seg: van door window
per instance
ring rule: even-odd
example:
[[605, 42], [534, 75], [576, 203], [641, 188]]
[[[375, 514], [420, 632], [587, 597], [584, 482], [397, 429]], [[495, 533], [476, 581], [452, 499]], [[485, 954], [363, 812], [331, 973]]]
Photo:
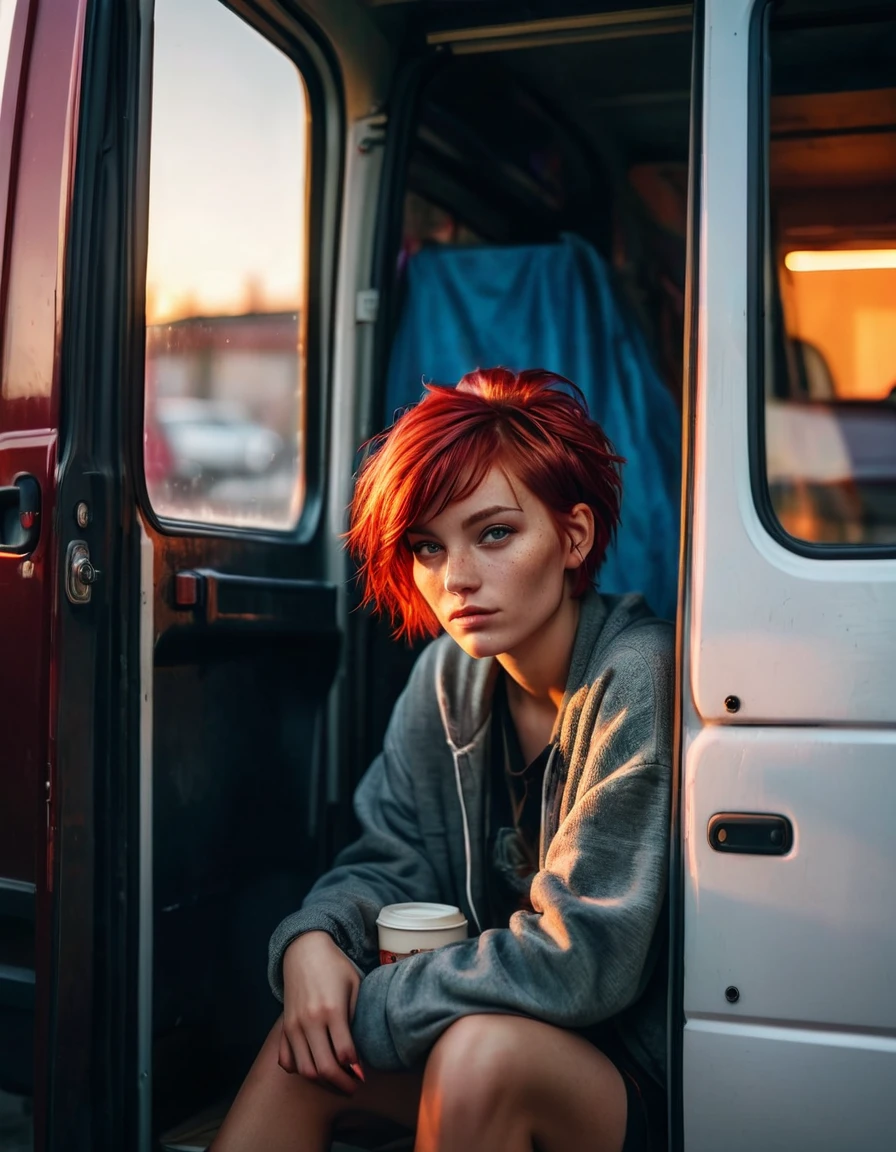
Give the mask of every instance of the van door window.
[[766, 284], [764, 349], [765, 467], [771, 510], [790, 540], [818, 545], [889, 546], [896, 544], [896, 218], [892, 212], [896, 182], [896, 100], [892, 64], [896, 38], [896, 18], [855, 20], [830, 15], [809, 24], [783, 14], [770, 27], [766, 60], [770, 75], [770, 98], [766, 120], [767, 173], [765, 225]]
[[146, 291], [146, 369], [144, 461], [148, 493], [154, 510], [163, 518], [245, 527], [291, 529], [297, 521], [303, 498], [307, 202], [309, 121], [305, 82], [293, 62], [217, 0], [156, 0], [155, 13], [148, 253]]
[[16, 0], [4, 0], [4, 3], [0, 4], [0, 96], [3, 90], [9, 54], [13, 22], [16, 6]]

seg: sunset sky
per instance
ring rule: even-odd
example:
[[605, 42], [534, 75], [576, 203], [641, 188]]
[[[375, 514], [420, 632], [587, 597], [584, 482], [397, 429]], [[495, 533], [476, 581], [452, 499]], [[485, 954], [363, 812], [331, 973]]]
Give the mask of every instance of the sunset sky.
[[187, 315], [240, 313], [259, 303], [271, 310], [300, 308], [304, 233], [307, 105], [303, 80], [291, 61], [216, 0], [156, 0], [147, 303], [147, 319], [151, 323]]

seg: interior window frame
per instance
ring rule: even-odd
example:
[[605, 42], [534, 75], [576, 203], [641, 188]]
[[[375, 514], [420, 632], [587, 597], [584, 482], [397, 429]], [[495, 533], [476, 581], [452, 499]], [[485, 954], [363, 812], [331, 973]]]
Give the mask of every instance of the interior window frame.
[[896, 558], [896, 544], [812, 542], [791, 535], [782, 525], [774, 508], [768, 478], [766, 448], [766, 365], [769, 352], [769, 325], [766, 318], [767, 307], [773, 299], [772, 284], [777, 272], [773, 261], [770, 225], [771, 63], [770, 26], [776, 0], [756, 0], [750, 19], [747, 146], [748, 150], [747, 368], [750, 480], [755, 509], [767, 534], [792, 553], [818, 561]]
[[[152, 503], [146, 479], [144, 449], [146, 377], [146, 268], [147, 264], [152, 103], [152, 67], [149, 63], [141, 86], [144, 109], [140, 127], [140, 160], [137, 196], [140, 227], [135, 266], [134, 296], [141, 363], [135, 401], [139, 411], [131, 447], [137, 506], [149, 525], [163, 536], [251, 540], [289, 544], [311, 544], [322, 526], [327, 453], [327, 399], [331, 358], [332, 322], [324, 332], [325, 319], [333, 316], [338, 225], [327, 227], [327, 218], [340, 219], [342, 159], [334, 164], [331, 150], [341, 147], [345, 121], [344, 98], [339, 70], [327, 41], [295, 13], [292, 20], [276, 19], [251, 0], [215, 0], [282, 54], [297, 70], [305, 90], [306, 136], [305, 181], [305, 314], [300, 325], [304, 339], [304, 360], [299, 408], [302, 420], [303, 454], [295, 481], [305, 487], [296, 521], [285, 527], [242, 525], [174, 518], [160, 513]], [[151, 27], [156, 0], [145, 0]], [[336, 204], [335, 213], [327, 207], [330, 201]], [[334, 93], [338, 107], [334, 119]]]

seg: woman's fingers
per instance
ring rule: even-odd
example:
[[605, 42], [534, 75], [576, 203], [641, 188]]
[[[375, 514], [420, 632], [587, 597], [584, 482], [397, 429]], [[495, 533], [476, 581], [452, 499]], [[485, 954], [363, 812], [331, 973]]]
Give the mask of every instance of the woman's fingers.
[[[304, 1032], [316, 1070], [318, 1079], [326, 1082], [349, 1095], [354, 1093], [358, 1086], [358, 1080], [341, 1065], [332, 1042], [330, 1030], [324, 1023]], [[329, 1025], [332, 1029], [334, 1021]]]
[[330, 1021], [329, 1030], [331, 1043], [338, 1064], [344, 1068], [354, 1064], [358, 1064], [358, 1057], [347, 1019], [337, 1017]]
[[281, 1066], [287, 1071], [293, 1071], [311, 1081], [317, 1081], [319, 1077], [309, 1044], [301, 1025], [295, 1024], [288, 1029], [284, 1024], [283, 1033], [292, 1058], [292, 1068], [285, 1067], [281, 1059]]
[[281, 1068], [288, 1073], [294, 1074], [297, 1072], [297, 1068], [290, 1044], [287, 1037], [285, 1025], [281, 1024], [280, 1038], [278, 1052], [278, 1062]]

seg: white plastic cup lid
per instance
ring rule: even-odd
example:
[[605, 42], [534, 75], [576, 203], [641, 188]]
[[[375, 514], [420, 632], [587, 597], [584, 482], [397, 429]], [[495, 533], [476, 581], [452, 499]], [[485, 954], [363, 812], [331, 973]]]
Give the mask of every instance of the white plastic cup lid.
[[466, 919], [458, 907], [439, 903], [421, 902], [406, 902], [384, 906], [378, 915], [377, 924], [389, 928], [412, 931], [440, 930], [460, 927], [466, 924]]

